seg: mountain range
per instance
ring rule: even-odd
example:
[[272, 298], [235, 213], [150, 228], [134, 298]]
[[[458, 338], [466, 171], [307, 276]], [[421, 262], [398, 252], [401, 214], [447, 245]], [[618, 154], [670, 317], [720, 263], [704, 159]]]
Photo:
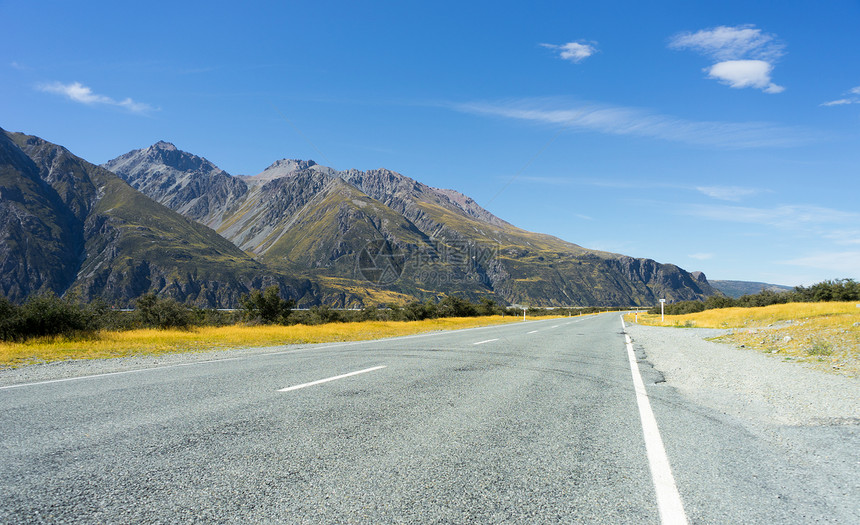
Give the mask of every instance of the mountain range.
[[503, 303], [542, 306], [571, 305], [649, 305], [661, 298], [671, 301], [703, 298], [716, 292], [701, 272], [690, 273], [674, 265], [587, 249], [551, 236], [522, 230], [491, 214], [467, 196], [453, 190], [433, 188], [389, 169], [338, 171], [307, 160], [279, 160], [255, 176], [233, 176], [205, 159], [162, 142], [120, 156], [98, 167], [41, 138], [0, 130], [0, 291], [15, 302], [39, 292], [74, 293], [85, 299], [100, 297], [115, 305], [127, 305], [144, 292], [155, 292], [203, 306], [230, 307], [248, 290], [278, 283], [284, 295], [304, 306], [319, 304], [342, 307], [433, 299], [455, 294], [473, 299], [488, 297]]
[[793, 291], [794, 287], [761, 282], [740, 281], [732, 280], [710, 280], [710, 284], [716, 289], [728, 296], [737, 299], [744, 295], [753, 295], [765, 291], [769, 291], [779, 293]]

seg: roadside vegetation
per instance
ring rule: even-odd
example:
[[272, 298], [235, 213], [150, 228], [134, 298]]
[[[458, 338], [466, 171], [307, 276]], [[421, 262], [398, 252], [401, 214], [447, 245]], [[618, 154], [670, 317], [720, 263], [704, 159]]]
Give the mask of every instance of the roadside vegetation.
[[468, 328], [514, 322], [521, 319], [509, 316], [493, 316], [489, 317], [445, 318], [416, 321], [374, 321], [310, 325], [253, 325], [239, 324], [224, 326], [206, 326], [187, 329], [161, 329], [145, 328], [121, 331], [102, 331], [83, 337], [56, 336], [31, 339], [23, 343], [0, 342], [0, 368], [72, 359], [89, 359], [163, 354], [181, 352], [198, 352], [228, 349], [278, 345], [354, 341], [418, 334], [435, 331]]
[[[0, 296], [0, 367], [18, 366], [22, 364], [70, 359], [95, 358], [273, 345], [359, 340], [406, 335], [439, 330], [475, 327], [517, 321], [523, 318], [523, 309], [506, 308], [489, 299], [474, 303], [455, 296], [448, 296], [438, 302], [415, 302], [404, 305], [372, 306], [357, 310], [337, 310], [322, 306], [297, 311], [293, 302], [282, 298], [277, 286], [262, 290], [256, 290], [241, 298], [241, 309], [230, 311], [196, 308], [150, 294], [139, 297], [133, 311], [117, 311], [100, 302], [84, 304], [72, 298], [60, 298], [54, 295], [38, 295], [19, 307]], [[529, 308], [527, 317], [580, 315], [600, 311], [595, 308], [557, 309]]]
[[803, 362], [818, 368], [836, 372], [849, 376], [860, 377], [860, 309], [856, 300], [847, 301], [795, 302], [755, 307], [735, 307], [712, 309], [700, 312], [665, 316], [664, 322], [659, 313], [628, 314], [625, 319], [630, 322], [654, 326], [710, 328], [726, 329], [727, 333], [711, 340], [774, 355], [786, 361]]
[[[793, 291], [779, 292], [764, 290], [756, 294], [748, 294], [736, 299], [722, 295], [709, 297], [704, 301], [685, 301], [664, 305], [664, 311], [666, 315], [679, 315], [706, 311], [707, 310], [737, 307], [745, 308], [760, 307], [778, 304], [826, 302], [835, 301], [860, 301], [860, 284], [852, 279], [838, 279], [824, 281], [808, 287], [798, 286]], [[661, 309], [659, 304], [649, 310], [649, 314], [661, 314]]]

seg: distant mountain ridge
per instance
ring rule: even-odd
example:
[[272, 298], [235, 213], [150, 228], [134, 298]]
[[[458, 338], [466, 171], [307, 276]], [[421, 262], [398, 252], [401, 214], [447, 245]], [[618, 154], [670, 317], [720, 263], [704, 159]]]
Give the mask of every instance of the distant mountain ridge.
[[656, 303], [657, 299], [680, 300], [699, 299], [715, 293], [703, 274], [691, 274], [674, 265], [592, 250], [549, 236], [519, 229], [479, 206], [474, 200], [454, 190], [436, 189], [387, 169], [338, 171], [307, 160], [282, 159], [255, 176], [232, 176], [201, 157], [180, 150], [165, 141], [128, 153], [103, 164], [138, 190], [174, 210], [209, 227], [266, 266], [352, 291], [368, 286], [367, 279], [393, 292], [424, 299], [455, 293], [472, 297], [493, 297], [504, 302], [539, 305], [640, 305]]
[[738, 298], [744, 295], [750, 295], [759, 293], [763, 290], [777, 292], [777, 293], [784, 292], [793, 291], [795, 287], [759, 282], [754, 282], [730, 280], [709, 280], [712, 286], [729, 297]]
[[[76, 294], [86, 300], [101, 298], [116, 306], [127, 306], [144, 293], [153, 292], [202, 306], [231, 307], [236, 305], [241, 294], [270, 285], [279, 285], [284, 294], [306, 304], [318, 304], [323, 301], [359, 301], [368, 294], [355, 296], [265, 266], [210, 229], [167, 208], [134, 189], [113, 173], [77, 157], [64, 148], [36, 137], [0, 130], [0, 292], [12, 301], [20, 302], [37, 293]], [[163, 158], [193, 172], [211, 174], [214, 179], [221, 171], [162, 145]], [[186, 185], [186, 197], [198, 191]], [[202, 191], [207, 200], [218, 192]], [[223, 182], [229, 189], [231, 181], [223, 178]]]

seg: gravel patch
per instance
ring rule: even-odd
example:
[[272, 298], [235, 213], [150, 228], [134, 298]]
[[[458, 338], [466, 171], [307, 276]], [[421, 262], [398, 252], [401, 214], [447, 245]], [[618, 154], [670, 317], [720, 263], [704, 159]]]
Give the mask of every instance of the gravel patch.
[[663, 374], [667, 383], [698, 404], [741, 418], [755, 424], [787, 426], [844, 425], [860, 425], [860, 380], [828, 373], [787, 362], [750, 350], [708, 341], [704, 338], [726, 334], [726, 330], [651, 327], [629, 324], [626, 329], [636, 348], [644, 350], [647, 360]]

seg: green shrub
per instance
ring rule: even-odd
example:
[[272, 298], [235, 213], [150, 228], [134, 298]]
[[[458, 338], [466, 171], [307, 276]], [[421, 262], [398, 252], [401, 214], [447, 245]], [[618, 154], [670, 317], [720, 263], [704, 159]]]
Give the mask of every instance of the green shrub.
[[7, 341], [18, 339], [19, 331], [18, 326], [19, 310], [17, 306], [12, 303], [4, 296], [0, 295], [0, 340]]
[[823, 356], [830, 356], [833, 352], [833, 345], [826, 341], [820, 340], [813, 342], [812, 346], [806, 350], [808, 355]]
[[253, 290], [250, 294], [242, 296], [240, 300], [240, 305], [244, 312], [244, 317], [248, 321], [264, 324], [287, 324], [288, 320], [295, 304], [293, 300], [285, 300], [281, 298], [279, 286], [275, 285], [267, 288], [262, 293], [258, 290]]
[[471, 317], [479, 315], [478, 311], [478, 307], [474, 304], [462, 298], [455, 296], [447, 296], [437, 305], [438, 317]]
[[15, 306], [4, 297], [0, 297], [0, 340], [17, 341], [35, 337], [63, 335], [73, 336], [93, 332], [100, 328], [106, 306], [100, 302], [95, 302], [90, 305], [81, 305], [70, 299], [62, 299], [51, 293], [34, 296], [21, 306]]
[[189, 328], [193, 323], [193, 316], [188, 307], [178, 303], [173, 298], [160, 298], [151, 292], [138, 298], [136, 302], [135, 315], [136, 324], [140, 327], [165, 329], [176, 328]]

